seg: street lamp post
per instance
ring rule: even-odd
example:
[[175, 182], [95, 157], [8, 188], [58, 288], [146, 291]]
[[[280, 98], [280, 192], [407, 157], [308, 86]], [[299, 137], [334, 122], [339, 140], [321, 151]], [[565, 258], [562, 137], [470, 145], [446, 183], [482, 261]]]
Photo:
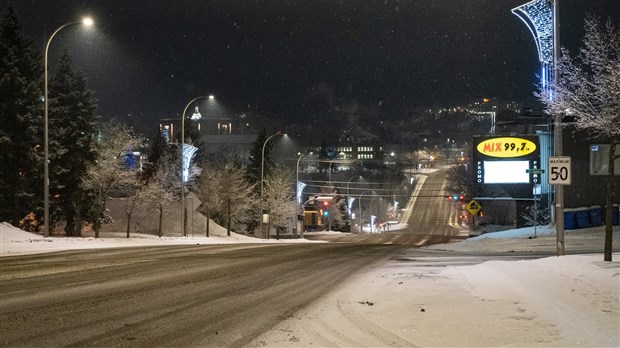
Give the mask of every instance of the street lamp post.
[[[560, 56], [559, 35], [559, 0], [534, 0], [513, 9], [512, 13], [519, 17], [528, 27], [534, 38], [538, 51], [539, 60], [541, 64], [541, 86], [549, 98], [553, 98], [552, 85], [557, 86], [559, 77], [558, 62]], [[564, 202], [564, 187], [560, 185], [554, 185], [555, 197], [554, 217], [556, 228], [556, 252], [559, 257], [565, 254], [564, 240], [564, 222], [563, 218]], [[556, 113], [553, 118], [553, 142], [554, 156], [562, 156], [563, 152], [562, 137], [562, 114]]]
[[184, 182], [185, 184], [184, 171], [184, 153], [183, 153], [185, 141], [185, 124], [186, 112], [190, 105], [198, 100], [202, 99], [206, 99], [213, 100], [215, 96], [211, 95], [206, 96], [200, 96], [195, 98], [188, 102], [183, 111], [181, 121], [181, 185], [181, 215], [182, 213], [181, 222], [181, 232], [183, 236], [186, 236], [186, 218], [185, 195], [185, 189]]
[[332, 189], [331, 172], [331, 168], [334, 161], [335, 160], [331, 160], [329, 163], [328, 170], [328, 174], [329, 188], [329, 192], [330, 194], [332, 193]]
[[300, 161], [304, 155], [300, 153], [296, 164], [296, 198], [298, 203], [301, 203], [299, 188], [299, 167]]
[[[304, 215], [304, 209], [302, 204], [301, 206], [301, 194], [300, 190], [299, 173], [299, 166], [301, 158], [305, 155], [298, 153], [299, 155], [296, 165], [296, 199], [298, 204], [300, 204], [298, 214]], [[297, 223], [297, 229], [298, 233], [303, 231], [303, 221], [298, 218]]]
[[[347, 202], [348, 204], [349, 199], [350, 195], [349, 190], [349, 185], [352, 179], [358, 178], [362, 178], [362, 176], [360, 175], [356, 175], [352, 177], [347, 181]], [[348, 206], [348, 211], [350, 215], [351, 212], [351, 208], [352, 207]]]
[[86, 17], [79, 21], [66, 23], [55, 30], [48, 40], [46, 44], [44, 56], [44, 194], [44, 234], [47, 238], [50, 232], [49, 219], [49, 143], [48, 110], [48, 52], [52, 40], [59, 31], [67, 26], [80, 23], [88, 27], [92, 26], [94, 22], [91, 17]]
[[370, 216], [369, 218], [370, 224], [370, 232], [372, 235], [373, 231], [373, 228], [374, 222], [372, 218], [372, 212], [373, 198], [371, 195], [370, 200], [369, 212]]
[[[265, 147], [269, 140], [278, 135], [282, 135], [282, 131], [279, 131], [267, 138], [264, 143], [262, 148], [261, 163], [261, 169], [260, 192], [260, 203], [259, 214], [261, 214], [261, 216], [259, 226], [259, 231], [262, 236], [263, 212], [263, 201], [264, 179], [264, 167]], [[267, 231], [267, 237], [265, 238], [269, 239], [269, 231]]]
[[360, 232], [363, 232], [362, 210], [361, 208], [362, 200], [362, 196], [366, 193], [372, 191], [364, 191], [360, 194], [359, 199], [358, 206], [359, 220]]

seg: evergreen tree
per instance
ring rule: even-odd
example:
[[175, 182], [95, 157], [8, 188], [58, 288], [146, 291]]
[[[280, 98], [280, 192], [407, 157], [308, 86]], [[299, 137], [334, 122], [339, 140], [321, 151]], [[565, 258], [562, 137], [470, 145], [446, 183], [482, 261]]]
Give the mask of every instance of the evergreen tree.
[[[249, 159], [249, 164], [246, 169], [246, 179], [250, 185], [257, 184], [257, 192], [260, 192], [261, 169], [264, 163], [263, 178], [269, 176], [275, 166], [275, 162], [272, 155], [272, 142], [264, 143], [267, 139], [266, 131], [264, 128], [258, 135], [253, 147], [250, 152]], [[263, 163], [262, 159], [263, 151], [263, 145], [265, 158]]]
[[347, 232], [351, 232], [351, 221], [350, 216], [347, 209], [346, 202], [346, 197], [339, 194], [334, 197], [333, 202], [330, 206], [330, 214], [332, 221], [332, 230], [336, 231]]
[[200, 131], [198, 128], [198, 121], [190, 120], [186, 120], [185, 125], [185, 139], [186, 143], [190, 144], [198, 149], [193, 157], [192, 162], [199, 163], [206, 161], [206, 147], [205, 143], [201, 139]]
[[51, 198], [50, 221], [57, 222], [63, 218], [66, 222], [65, 232], [67, 236], [80, 235], [82, 207], [87, 205], [86, 199], [87, 195], [83, 193], [82, 180], [87, 171], [87, 167], [95, 161], [96, 155], [94, 135], [98, 118], [95, 114], [96, 105], [91, 91], [87, 89], [84, 75], [73, 70], [69, 54], [66, 50], [61, 58], [58, 69], [54, 77], [50, 82], [49, 88], [50, 160], [50, 194]]
[[147, 160], [145, 164], [142, 173], [142, 181], [147, 183], [157, 170], [157, 164], [165, 152], [168, 151], [166, 141], [163, 135], [161, 130], [157, 129], [154, 135], [151, 140], [147, 153]]
[[[263, 129], [258, 135], [253, 147], [250, 152], [249, 159], [249, 163], [246, 169], [245, 178], [249, 185], [254, 185], [254, 190], [256, 197], [260, 197], [261, 183], [261, 169], [263, 173], [263, 179], [266, 179], [271, 174], [275, 167], [275, 162], [272, 155], [272, 142], [267, 142], [268, 137], [265, 129]], [[258, 222], [262, 214], [259, 210], [260, 203], [257, 199], [256, 204], [256, 208], [251, 210], [252, 213], [248, 220], [248, 224], [247, 225], [248, 231], [252, 231], [259, 227]], [[264, 162], [263, 159], [263, 147], [264, 149]]]
[[42, 113], [43, 109], [41, 99], [43, 66], [41, 56], [34, 47], [32, 41], [24, 36], [15, 11], [10, 5], [4, 16], [0, 21], [0, 178], [0, 221], [6, 221], [27, 230], [38, 230], [38, 225], [23, 219], [32, 212], [33, 219], [41, 221], [42, 211], [43, 171]]

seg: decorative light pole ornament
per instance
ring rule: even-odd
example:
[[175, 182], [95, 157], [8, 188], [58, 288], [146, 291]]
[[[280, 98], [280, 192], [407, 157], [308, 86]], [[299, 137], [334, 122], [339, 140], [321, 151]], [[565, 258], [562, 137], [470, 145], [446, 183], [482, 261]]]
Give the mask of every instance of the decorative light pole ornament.
[[546, 88], [551, 80], [553, 75], [554, 59], [554, 24], [553, 11], [548, 0], [534, 0], [510, 10], [525, 23], [532, 34], [537, 48], [539, 61], [541, 64], [541, 73], [540, 77], [542, 86]]
[[[558, 85], [557, 63], [560, 56], [559, 37], [559, 0], [533, 0], [513, 9], [512, 13], [519, 17], [527, 26], [534, 38], [536, 44], [541, 65], [541, 88], [547, 95], [550, 100], [554, 100], [554, 91], [551, 87], [552, 83]], [[564, 189], [562, 185], [555, 185], [555, 216], [557, 247], [557, 256], [564, 255], [564, 221], [563, 217], [564, 203]], [[562, 130], [562, 116], [559, 112], [554, 115], [553, 140], [554, 155], [561, 158], [563, 153]]]
[[184, 183], [188, 181], [189, 179], [189, 169], [191, 164], [191, 160], [193, 156], [198, 149], [198, 148], [188, 144], [183, 144], [183, 169], [182, 167], [183, 175], [183, 181]]

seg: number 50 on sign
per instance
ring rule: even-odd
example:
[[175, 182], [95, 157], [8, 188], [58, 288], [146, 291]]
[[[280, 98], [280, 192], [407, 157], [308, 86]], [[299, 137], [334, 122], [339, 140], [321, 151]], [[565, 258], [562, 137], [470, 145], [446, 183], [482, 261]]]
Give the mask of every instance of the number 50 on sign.
[[554, 185], [571, 185], [571, 157], [565, 156], [561, 157], [550, 157], [548, 163], [548, 183]]

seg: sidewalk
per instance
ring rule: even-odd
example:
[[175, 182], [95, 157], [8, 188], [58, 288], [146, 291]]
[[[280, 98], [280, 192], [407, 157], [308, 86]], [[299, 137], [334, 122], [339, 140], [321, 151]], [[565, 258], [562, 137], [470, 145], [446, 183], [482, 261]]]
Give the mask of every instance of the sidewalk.
[[[476, 347], [620, 347], [620, 252], [613, 253], [614, 262], [603, 262], [601, 230], [568, 231], [565, 239], [567, 251], [587, 249], [598, 253], [589, 255], [554, 256], [540, 259], [513, 261], [509, 259], [512, 251], [555, 251], [555, 237], [549, 230], [535, 239], [527, 238], [527, 231], [503, 232], [504, 236], [512, 234], [521, 235], [508, 238], [486, 235], [468, 241], [420, 248], [439, 251], [437, 256], [412, 251], [397, 260], [390, 260], [354, 275], [327, 296], [296, 313], [251, 343], [250, 347]], [[475, 252], [506, 252], [507, 261], [481, 262]], [[614, 236], [615, 250], [619, 249], [619, 232], [617, 227]], [[461, 256], [447, 256], [439, 250], [458, 252]], [[464, 252], [471, 252], [471, 256], [462, 256]]]

